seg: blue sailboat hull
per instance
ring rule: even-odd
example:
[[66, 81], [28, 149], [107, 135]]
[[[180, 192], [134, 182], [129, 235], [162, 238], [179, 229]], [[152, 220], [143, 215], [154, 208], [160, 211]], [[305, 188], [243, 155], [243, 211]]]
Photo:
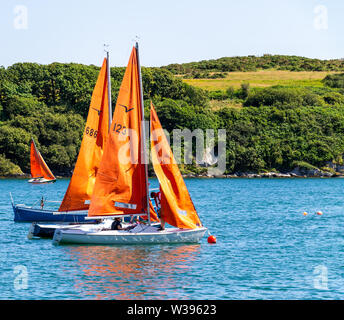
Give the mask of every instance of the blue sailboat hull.
[[14, 217], [14, 222], [88, 222], [88, 223], [92, 221], [88, 220], [84, 220], [87, 215], [87, 211], [78, 211], [77, 213], [73, 212], [59, 213], [57, 211], [40, 209], [36, 209], [28, 207], [21, 205], [13, 205]]

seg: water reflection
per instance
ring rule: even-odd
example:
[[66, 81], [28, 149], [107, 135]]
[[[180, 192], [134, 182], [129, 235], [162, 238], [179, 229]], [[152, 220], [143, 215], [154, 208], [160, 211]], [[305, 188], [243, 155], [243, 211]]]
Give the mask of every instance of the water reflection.
[[189, 283], [185, 280], [185, 276], [192, 276], [192, 269], [197, 268], [200, 250], [200, 245], [143, 246], [76, 246], [66, 247], [65, 249], [77, 264], [81, 273], [76, 276], [75, 285], [77, 290], [82, 292], [83, 296], [87, 299], [183, 299], [192, 299], [185, 291]]

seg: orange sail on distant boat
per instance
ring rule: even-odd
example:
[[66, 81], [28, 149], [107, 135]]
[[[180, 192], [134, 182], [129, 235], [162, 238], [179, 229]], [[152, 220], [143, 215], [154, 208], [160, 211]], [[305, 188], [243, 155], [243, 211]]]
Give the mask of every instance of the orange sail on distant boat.
[[[144, 115], [142, 86], [138, 50], [138, 44], [132, 51], [119, 93], [109, 136], [99, 168], [88, 214], [88, 219], [112, 217], [139, 216], [148, 217], [148, 224], [140, 223], [129, 230], [117, 230], [101, 229], [89, 231], [80, 228], [56, 229], [53, 240], [54, 244], [65, 243], [109, 244], [178, 243], [198, 243], [208, 228], [203, 227], [191, 200], [190, 196], [177, 166], [174, 162], [170, 164], [158, 163], [153, 161], [154, 169], [160, 183], [161, 199], [160, 218], [174, 227], [164, 228], [162, 223], [160, 228], [151, 222], [157, 219], [155, 211], [149, 199], [148, 190], [148, 171], [146, 158], [145, 135], [143, 123]], [[151, 117], [152, 125], [152, 136], [155, 140], [152, 144], [152, 158], [158, 161], [162, 154], [162, 160], [173, 161], [173, 154], [164, 135], [155, 136], [162, 129], [156, 113], [152, 105]]]
[[38, 150], [33, 139], [31, 139], [30, 163], [31, 169], [31, 174], [32, 178], [27, 182], [34, 183], [42, 183], [55, 182], [56, 180], [55, 176], [53, 174], [45, 162], [42, 156]]
[[110, 112], [108, 107], [109, 103], [108, 86], [108, 75], [107, 60], [105, 57], [92, 95], [84, 133], [77, 161], [66, 193], [58, 211], [65, 211], [88, 210], [100, 162], [107, 138], [109, 127], [109, 120]]

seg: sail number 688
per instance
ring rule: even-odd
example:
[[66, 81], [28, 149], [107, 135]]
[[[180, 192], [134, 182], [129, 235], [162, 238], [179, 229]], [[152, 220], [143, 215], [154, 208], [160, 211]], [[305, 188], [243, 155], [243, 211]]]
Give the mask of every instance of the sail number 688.
[[90, 136], [91, 137], [92, 137], [96, 138], [97, 136], [97, 132], [98, 134], [97, 130], [95, 130], [89, 127], [86, 127], [86, 134]]

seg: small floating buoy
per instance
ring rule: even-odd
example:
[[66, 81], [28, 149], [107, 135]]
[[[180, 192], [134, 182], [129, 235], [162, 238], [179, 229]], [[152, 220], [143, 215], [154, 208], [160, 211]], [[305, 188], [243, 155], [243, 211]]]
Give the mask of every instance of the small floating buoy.
[[307, 212], [303, 212], [304, 217], [305, 216], [309, 214]]
[[322, 215], [324, 214], [320, 211], [317, 211], [316, 214], [318, 215]]
[[211, 234], [208, 238], [208, 243], [216, 243], [216, 237], [212, 235]]

